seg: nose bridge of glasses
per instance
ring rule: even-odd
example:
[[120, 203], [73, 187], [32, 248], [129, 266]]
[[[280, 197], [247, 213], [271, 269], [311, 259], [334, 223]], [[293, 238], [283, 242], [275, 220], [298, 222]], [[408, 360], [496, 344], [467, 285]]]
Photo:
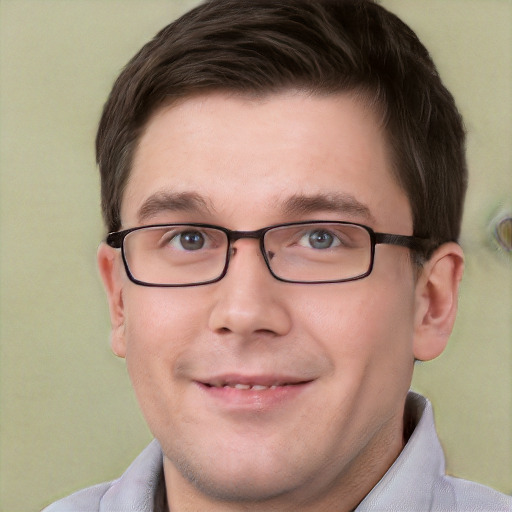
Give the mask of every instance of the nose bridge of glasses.
[[260, 240], [267, 229], [263, 228], [258, 230], [252, 231], [228, 231], [228, 237], [230, 244], [232, 244], [241, 239], [248, 238], [256, 239]]
[[262, 245], [262, 238], [267, 229], [263, 228], [262, 229], [251, 231], [237, 231], [227, 230], [226, 233], [228, 237], [229, 245], [229, 253], [233, 256], [236, 252], [236, 248], [232, 246], [239, 240], [244, 239], [252, 239], [259, 240], [261, 247]]
[[236, 254], [237, 248], [233, 246], [238, 240], [245, 239], [253, 239], [259, 241], [260, 248], [263, 253], [263, 236], [267, 230], [265, 227], [261, 229], [252, 231], [232, 231], [230, 230], [226, 231], [228, 237], [229, 243], [228, 259]]

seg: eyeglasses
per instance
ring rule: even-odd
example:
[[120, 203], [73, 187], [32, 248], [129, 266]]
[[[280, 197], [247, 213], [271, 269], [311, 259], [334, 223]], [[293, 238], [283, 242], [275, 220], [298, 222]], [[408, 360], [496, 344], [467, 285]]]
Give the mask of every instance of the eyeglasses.
[[125, 269], [130, 280], [138, 285], [161, 287], [180, 287], [202, 285], [217, 282], [225, 276], [233, 253], [232, 246], [238, 239], [251, 238], [259, 240], [260, 249], [270, 273], [277, 279], [285, 282], [310, 284], [343, 282], [361, 279], [369, 275], [374, 267], [375, 244], [389, 244], [405, 247], [417, 251], [425, 250], [429, 240], [412, 236], [378, 233], [364, 225], [346, 222], [312, 221], [275, 225], [252, 231], [234, 231], [218, 226], [194, 223], [188, 224], [162, 224], [137, 227], [108, 234], [106, 241], [109, 246], [121, 249]]

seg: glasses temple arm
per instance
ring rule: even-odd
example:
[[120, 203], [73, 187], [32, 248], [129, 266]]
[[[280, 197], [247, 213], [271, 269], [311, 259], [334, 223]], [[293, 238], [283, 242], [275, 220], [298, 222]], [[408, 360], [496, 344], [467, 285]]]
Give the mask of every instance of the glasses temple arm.
[[436, 245], [432, 239], [428, 238], [423, 238], [412, 236], [381, 233], [375, 233], [375, 244], [387, 244], [405, 247], [417, 251], [429, 251], [435, 247]]

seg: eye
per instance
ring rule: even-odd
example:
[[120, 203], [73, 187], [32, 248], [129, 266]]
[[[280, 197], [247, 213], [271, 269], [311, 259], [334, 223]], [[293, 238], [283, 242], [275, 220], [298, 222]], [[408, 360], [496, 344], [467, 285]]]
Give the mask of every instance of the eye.
[[332, 232], [324, 229], [315, 229], [304, 234], [299, 241], [299, 245], [310, 247], [314, 249], [327, 249], [341, 245], [339, 238], [335, 236]]
[[170, 239], [168, 243], [173, 247], [180, 250], [193, 251], [199, 250], [203, 248], [206, 242], [204, 234], [199, 231], [194, 230], [190, 230], [180, 233], [176, 234]]

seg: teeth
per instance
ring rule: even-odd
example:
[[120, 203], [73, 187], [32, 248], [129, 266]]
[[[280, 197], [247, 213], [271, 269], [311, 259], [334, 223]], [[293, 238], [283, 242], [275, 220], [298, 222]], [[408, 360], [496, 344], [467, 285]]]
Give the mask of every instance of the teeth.
[[215, 385], [215, 387], [222, 387], [226, 389], [232, 388], [230, 389], [247, 390], [253, 390], [258, 391], [270, 389], [276, 389], [281, 384], [275, 384], [270, 386], [262, 385], [255, 385], [236, 383], [238, 384], [233, 384]]
[[233, 387], [236, 389], [240, 389], [245, 390], [251, 389], [251, 386], [247, 384], [237, 384]]
[[211, 381], [208, 385], [215, 388], [235, 389], [242, 390], [248, 390], [261, 391], [271, 389], [269, 390], [274, 390], [279, 387], [290, 385], [290, 384], [279, 382], [277, 382], [271, 385], [246, 384], [240, 383], [228, 383], [220, 381]]

